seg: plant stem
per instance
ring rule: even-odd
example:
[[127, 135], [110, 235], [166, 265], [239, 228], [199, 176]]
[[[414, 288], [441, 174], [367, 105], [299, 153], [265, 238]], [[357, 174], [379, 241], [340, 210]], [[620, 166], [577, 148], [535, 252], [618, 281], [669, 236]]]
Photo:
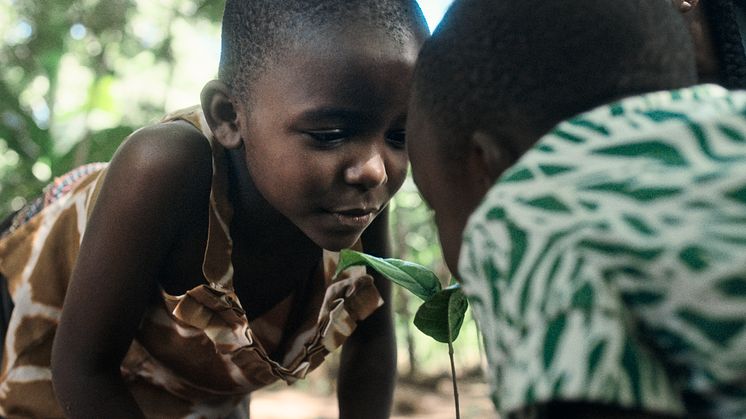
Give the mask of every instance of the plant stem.
[[452, 379], [454, 394], [455, 407], [456, 413], [456, 419], [460, 419], [460, 415], [459, 398], [457, 384], [455, 367], [454, 356], [454, 352], [452, 343], [449, 339], [448, 345], [449, 351], [449, 355], [451, 367]]

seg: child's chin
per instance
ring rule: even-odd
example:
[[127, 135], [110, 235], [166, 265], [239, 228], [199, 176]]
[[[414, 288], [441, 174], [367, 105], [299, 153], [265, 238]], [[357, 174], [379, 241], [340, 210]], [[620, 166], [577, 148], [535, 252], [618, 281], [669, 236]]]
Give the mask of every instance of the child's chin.
[[355, 235], [333, 236], [319, 237], [313, 240], [318, 246], [326, 250], [331, 251], [338, 252], [344, 249], [353, 247], [357, 243], [360, 238], [361, 234]]

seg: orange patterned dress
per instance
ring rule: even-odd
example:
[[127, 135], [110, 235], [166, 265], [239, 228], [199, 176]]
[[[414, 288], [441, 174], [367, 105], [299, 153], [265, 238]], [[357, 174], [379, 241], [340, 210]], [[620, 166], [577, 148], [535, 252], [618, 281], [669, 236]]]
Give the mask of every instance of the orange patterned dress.
[[[137, 334], [121, 366], [121, 371], [142, 410], [151, 418], [219, 418], [247, 416], [247, 394], [280, 379], [290, 383], [303, 377], [320, 364], [329, 352], [339, 347], [354, 330], [358, 321], [367, 317], [383, 303], [371, 277], [362, 269], [349, 269], [342, 278], [332, 279], [338, 254], [324, 250], [323, 262], [312, 280], [299, 326], [282, 353], [270, 355], [265, 348], [277, 344], [259, 339], [256, 329], [262, 329], [261, 338], [283, 334], [265, 315], [249, 322], [234, 292], [229, 229], [232, 211], [227, 195], [227, 173], [221, 163], [224, 150], [215, 142], [198, 107], [168, 115], [164, 120], [186, 120], [202, 131], [210, 142], [213, 152], [213, 177], [210, 201], [208, 238], [203, 261], [203, 271], [207, 281], [182, 295], [170, 295], [161, 289], [161, 298], [147, 309]], [[106, 172], [106, 164], [85, 168], [59, 179], [47, 188], [43, 200], [35, 207], [18, 215], [13, 225], [0, 239], [0, 273], [7, 278], [9, 291], [15, 306], [8, 325], [0, 374], [0, 416], [53, 418], [64, 417], [54, 395], [50, 366], [51, 349], [65, 294], [86, 224]]]

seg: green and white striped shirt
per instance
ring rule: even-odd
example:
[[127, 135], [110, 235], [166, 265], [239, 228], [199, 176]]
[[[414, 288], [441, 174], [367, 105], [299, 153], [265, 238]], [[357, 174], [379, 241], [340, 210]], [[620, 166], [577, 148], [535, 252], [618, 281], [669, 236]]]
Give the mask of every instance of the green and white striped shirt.
[[712, 84], [632, 97], [583, 113], [556, 126], [497, 181], [470, 219], [464, 234], [459, 266], [464, 288], [483, 332], [495, 405], [504, 413], [547, 401], [580, 401], [606, 403], [664, 413], [727, 418], [746, 418], [746, 92], [731, 92]]

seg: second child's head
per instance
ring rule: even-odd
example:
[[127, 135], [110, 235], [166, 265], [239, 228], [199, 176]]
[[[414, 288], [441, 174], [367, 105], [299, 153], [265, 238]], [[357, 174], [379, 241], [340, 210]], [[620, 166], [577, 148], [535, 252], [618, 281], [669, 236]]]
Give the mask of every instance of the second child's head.
[[424, 198], [433, 207], [447, 264], [455, 274], [462, 233], [468, 218], [497, 178], [554, 125], [571, 116], [619, 98], [651, 91], [676, 88], [694, 84], [696, 80], [695, 62], [690, 39], [682, 18], [669, 0], [520, 0], [456, 0], [433, 35], [425, 44], [418, 59], [408, 125], [408, 145], [414, 178]]
[[404, 180], [407, 164], [404, 133], [412, 71], [418, 50], [428, 33], [427, 26], [415, 0], [252, 0], [228, 0], [223, 19], [222, 51], [219, 80], [207, 84], [202, 95], [203, 110], [217, 141], [228, 149], [240, 150], [253, 187], [266, 202], [289, 220], [319, 246], [334, 250], [354, 245], [362, 232], [383, 209]]

